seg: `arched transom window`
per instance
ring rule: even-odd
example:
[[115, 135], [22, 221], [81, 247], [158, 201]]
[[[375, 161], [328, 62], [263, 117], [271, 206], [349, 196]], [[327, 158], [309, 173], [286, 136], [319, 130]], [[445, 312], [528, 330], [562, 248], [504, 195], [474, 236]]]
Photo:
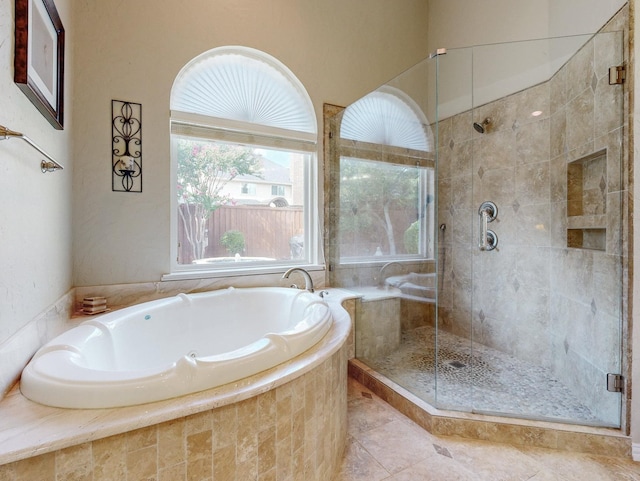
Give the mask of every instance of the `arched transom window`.
[[274, 266], [318, 263], [315, 229], [315, 161], [317, 134], [317, 122], [310, 98], [303, 86], [291, 71], [275, 58], [254, 49], [234, 46], [217, 48], [204, 53], [189, 62], [177, 76], [171, 94], [171, 123], [174, 217], [174, 271], [266, 270]]
[[352, 104], [345, 110], [340, 129], [342, 138], [365, 142], [372, 144], [398, 147], [426, 152], [431, 151], [431, 140], [428, 135], [431, 131], [424, 114], [411, 98], [398, 89], [388, 86], [384, 86], [363, 97]]

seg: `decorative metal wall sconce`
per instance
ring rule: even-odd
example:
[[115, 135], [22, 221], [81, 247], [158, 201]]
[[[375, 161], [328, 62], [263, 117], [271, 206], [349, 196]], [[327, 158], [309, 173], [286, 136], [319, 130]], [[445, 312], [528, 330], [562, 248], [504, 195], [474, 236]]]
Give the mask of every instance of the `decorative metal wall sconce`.
[[112, 100], [112, 190], [119, 192], [142, 192], [142, 165], [141, 116], [141, 104], [122, 101]]

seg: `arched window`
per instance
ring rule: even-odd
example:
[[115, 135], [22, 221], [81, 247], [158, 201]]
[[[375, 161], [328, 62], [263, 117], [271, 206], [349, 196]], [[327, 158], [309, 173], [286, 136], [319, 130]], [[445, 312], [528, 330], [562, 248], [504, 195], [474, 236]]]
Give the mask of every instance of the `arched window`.
[[342, 138], [380, 145], [400, 147], [419, 151], [428, 152], [432, 150], [431, 129], [423, 112], [410, 97], [400, 90], [389, 86], [383, 86], [358, 100], [345, 110], [340, 129]]
[[315, 164], [317, 129], [315, 113], [307, 92], [292, 72], [275, 58], [251, 48], [234, 46], [216, 48], [200, 55], [188, 63], [177, 76], [171, 94], [172, 175], [174, 187], [173, 249], [174, 271], [267, 270], [275, 265], [317, 264], [316, 225]]

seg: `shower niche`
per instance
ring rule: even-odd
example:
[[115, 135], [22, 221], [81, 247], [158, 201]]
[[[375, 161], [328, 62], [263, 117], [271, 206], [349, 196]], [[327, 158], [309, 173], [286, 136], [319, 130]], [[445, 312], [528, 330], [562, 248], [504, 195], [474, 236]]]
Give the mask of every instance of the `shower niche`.
[[604, 149], [569, 163], [567, 167], [567, 247], [606, 251], [606, 230], [607, 221], [606, 217], [607, 181], [607, 153]]

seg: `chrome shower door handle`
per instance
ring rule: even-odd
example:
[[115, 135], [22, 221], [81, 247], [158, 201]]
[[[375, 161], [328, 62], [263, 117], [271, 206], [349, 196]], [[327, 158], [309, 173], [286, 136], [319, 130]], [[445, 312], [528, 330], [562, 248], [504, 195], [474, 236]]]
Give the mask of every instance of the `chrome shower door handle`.
[[489, 251], [495, 249], [497, 246], [498, 239], [496, 233], [488, 229], [488, 223], [496, 219], [498, 210], [496, 205], [493, 202], [487, 201], [482, 203], [478, 211], [480, 221], [479, 232], [480, 230], [479, 248], [483, 251]]

